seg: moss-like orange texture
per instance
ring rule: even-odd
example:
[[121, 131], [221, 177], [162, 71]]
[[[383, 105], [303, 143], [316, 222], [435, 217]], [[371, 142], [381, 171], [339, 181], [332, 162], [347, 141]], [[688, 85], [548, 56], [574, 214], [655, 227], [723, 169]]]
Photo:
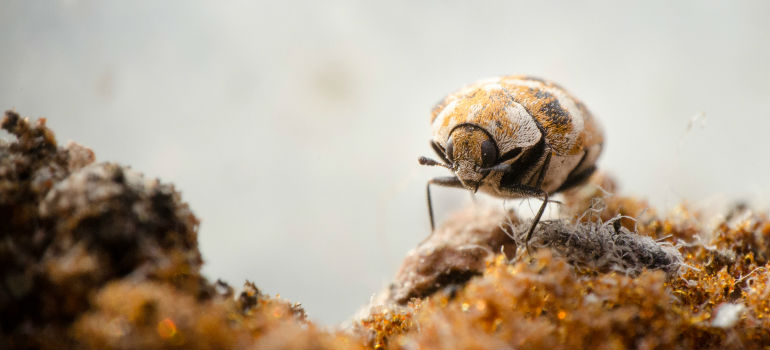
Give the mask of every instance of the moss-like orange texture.
[[[408, 256], [392, 285], [347, 328], [322, 328], [308, 321], [301, 305], [263, 294], [249, 281], [239, 294], [225, 283], [209, 281], [199, 274], [202, 261], [197, 245], [197, 219], [172, 186], [144, 178], [141, 174], [121, 165], [94, 162], [93, 152], [75, 143], [61, 148], [44, 122], [32, 123], [8, 111], [1, 125], [16, 139], [0, 145], [0, 348], [300, 348], [358, 349], [583, 347], [588, 348], [770, 348], [770, 218], [739, 205], [718, 216], [707, 216], [684, 205], [667, 214], [657, 214], [642, 200], [617, 194], [617, 187], [611, 178], [597, 174], [590, 184], [564, 195], [560, 222], [542, 224], [531, 242], [538, 249], [528, 256], [513, 232], [520, 221], [513, 212], [472, 206], [456, 214]], [[636, 239], [647, 243], [622, 247], [646, 247], [672, 257], [666, 265], [644, 263], [642, 269], [630, 269], [634, 261], [582, 254], [579, 260], [573, 254], [590, 245], [544, 239], [554, 228], [573, 232], [581, 240], [594, 229], [617, 234], [621, 245]]]
[[404, 324], [420, 325], [387, 333], [377, 329], [379, 335], [385, 337], [388, 348], [499, 348], [512, 347], [535, 348], [553, 347], [669, 349], [674, 348], [770, 348], [770, 221], [767, 216], [738, 206], [722, 217], [713, 218], [716, 223], [708, 226], [701, 214], [681, 206], [667, 216], [658, 216], [642, 201], [634, 198], [606, 194], [616, 187], [609, 178], [598, 175], [591, 185], [566, 195], [564, 213], [586, 221], [592, 216], [607, 221], [621, 214], [636, 220], [622, 220], [623, 226], [637, 229], [639, 234], [656, 238], [662, 245], [669, 241], [683, 254], [683, 262], [678, 273], [667, 275], [664, 271], [648, 270], [634, 276], [618, 272], [603, 273], [569, 264], [570, 256], [561, 257], [549, 249], [541, 249], [531, 257], [520, 257], [514, 264], [501, 253], [489, 260], [481, 276], [471, 279], [460, 291], [448, 290], [411, 303], [417, 306]]

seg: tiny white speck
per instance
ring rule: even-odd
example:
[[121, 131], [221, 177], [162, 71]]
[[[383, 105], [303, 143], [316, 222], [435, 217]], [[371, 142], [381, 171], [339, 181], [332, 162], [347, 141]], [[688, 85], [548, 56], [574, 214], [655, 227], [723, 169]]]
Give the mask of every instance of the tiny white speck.
[[729, 328], [735, 325], [740, 319], [741, 314], [742, 314], [746, 307], [742, 304], [724, 303], [718, 307], [716, 315], [711, 323], [712, 326], [722, 328]]

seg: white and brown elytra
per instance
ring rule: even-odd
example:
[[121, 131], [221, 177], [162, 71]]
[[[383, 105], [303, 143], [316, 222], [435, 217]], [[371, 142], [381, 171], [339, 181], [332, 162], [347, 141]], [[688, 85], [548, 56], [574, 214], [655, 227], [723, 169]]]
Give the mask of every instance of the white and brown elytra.
[[540, 197], [543, 201], [528, 231], [526, 241], [528, 242], [547, 205], [549, 195], [578, 185], [586, 181], [596, 168], [595, 164], [603, 146], [603, 134], [600, 127], [584, 104], [556, 84], [541, 79], [525, 76], [506, 76], [478, 81], [449, 95], [433, 108], [431, 119], [433, 136], [431, 145], [441, 161], [420, 157], [419, 162], [423, 165], [447, 167], [455, 175], [430, 179], [427, 185], [428, 208], [432, 230], [434, 223], [430, 191], [430, 184], [467, 189], [473, 192], [480, 190], [497, 197], [506, 198]]

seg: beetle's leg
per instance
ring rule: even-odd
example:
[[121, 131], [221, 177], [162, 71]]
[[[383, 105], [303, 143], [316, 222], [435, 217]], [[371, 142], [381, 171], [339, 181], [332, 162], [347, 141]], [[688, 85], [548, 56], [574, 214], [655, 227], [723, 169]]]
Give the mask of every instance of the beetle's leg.
[[531, 254], [528, 243], [533, 233], [543, 214], [544, 210], [548, 203], [548, 193], [544, 191], [541, 191], [542, 198], [543, 202], [536, 215], [528, 231], [527, 236], [525, 241], [525, 245], [527, 252]]
[[548, 201], [549, 196], [547, 192], [539, 188], [518, 184], [514, 184], [507, 187], [499, 188], [500, 192], [505, 193], [512, 197], [517, 196], [539, 197], [544, 200], [532, 222], [526, 236], [525, 245], [527, 252], [531, 255], [528, 243], [533, 233], [543, 214]]
[[[527, 252], [531, 255], [528, 243], [543, 213], [545, 208], [548, 203], [548, 192], [539, 189], [538, 194], [543, 198], [543, 202], [536, 215], [530, 227], [525, 241], [525, 245]], [[550, 164], [552, 152], [547, 152], [545, 159], [542, 164], [536, 182], [535, 188], [540, 189], [546, 173]]]
[[437, 177], [429, 180], [426, 186], [427, 201], [430, 221], [431, 225], [431, 232], [435, 230], [434, 219], [430, 189], [430, 185], [432, 184], [449, 187], [460, 188], [464, 188], [462, 184], [458, 178], [453, 176], [446, 176], [444, 177]]

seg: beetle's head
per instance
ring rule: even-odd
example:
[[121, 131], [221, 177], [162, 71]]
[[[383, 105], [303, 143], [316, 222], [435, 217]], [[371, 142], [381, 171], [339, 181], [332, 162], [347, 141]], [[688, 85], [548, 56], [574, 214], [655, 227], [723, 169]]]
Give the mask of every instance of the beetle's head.
[[456, 127], [451, 133], [446, 144], [445, 152], [447, 158], [450, 162], [453, 170], [458, 178], [462, 183], [464, 187], [475, 192], [483, 179], [489, 172], [488, 168], [494, 165], [498, 156], [498, 152], [496, 144], [489, 134], [479, 127], [467, 124]]

